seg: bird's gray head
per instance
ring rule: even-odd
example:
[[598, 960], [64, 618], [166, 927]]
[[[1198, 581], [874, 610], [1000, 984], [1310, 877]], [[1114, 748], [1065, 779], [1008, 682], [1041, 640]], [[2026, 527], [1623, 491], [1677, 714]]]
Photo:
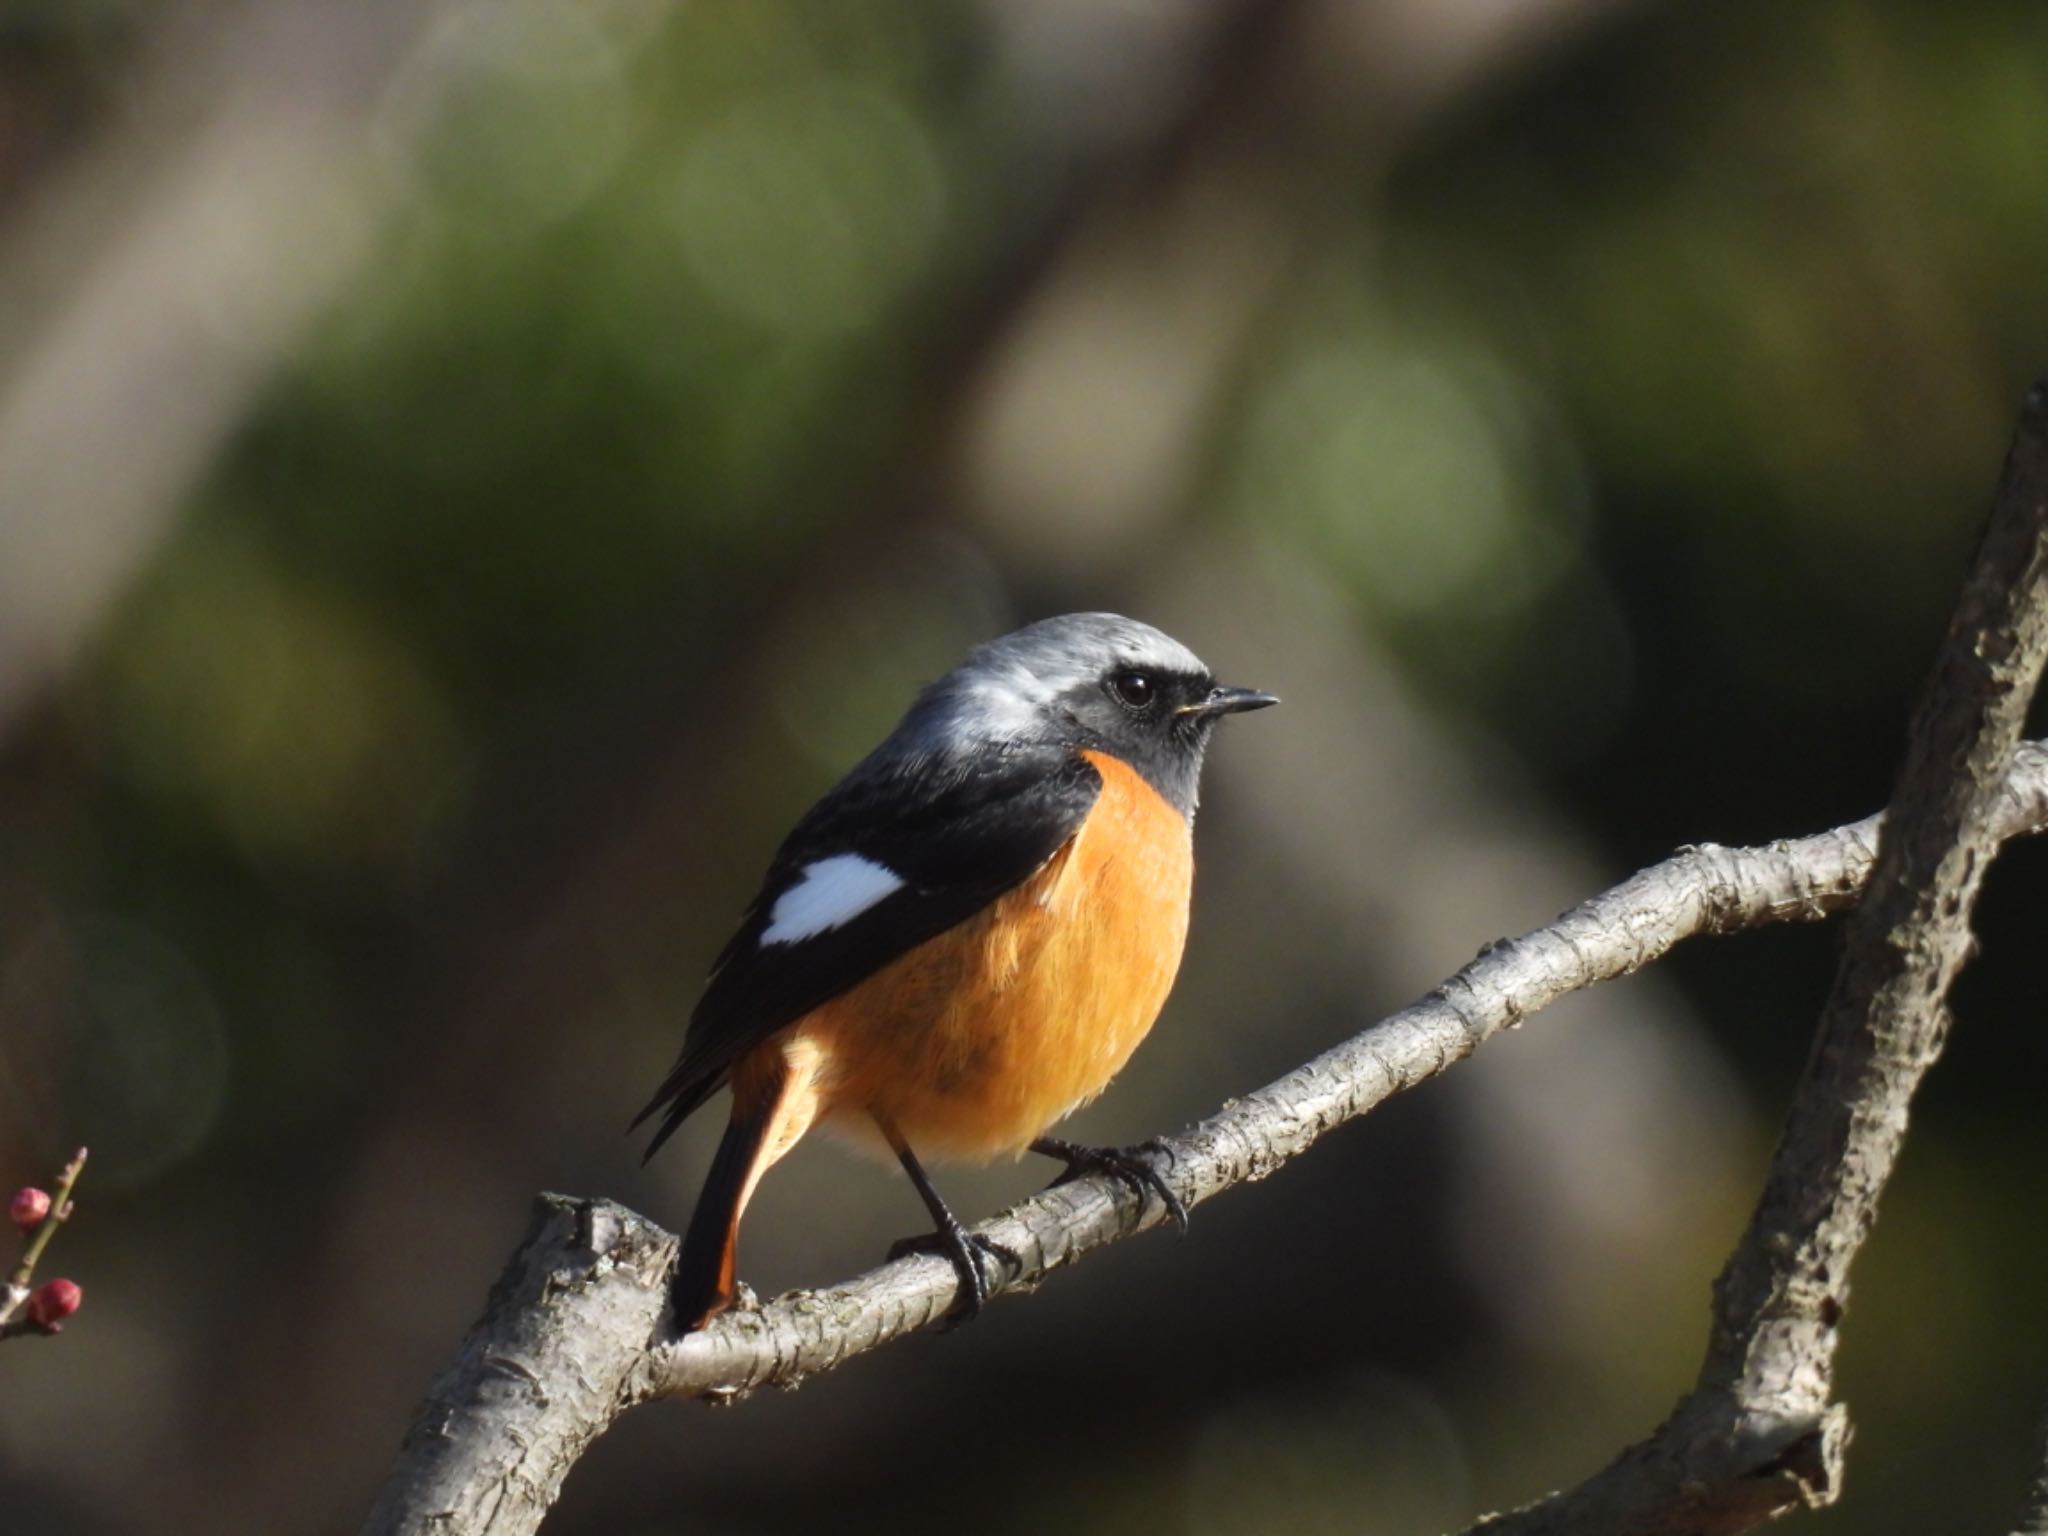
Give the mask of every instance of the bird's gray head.
[[977, 647], [957, 669], [926, 688], [891, 740], [899, 747], [961, 756], [996, 746], [1105, 750], [1133, 765], [1172, 802], [1192, 817], [1203, 753], [1217, 718], [1278, 702], [1272, 694], [1219, 686], [1207, 666], [1183, 645], [1151, 626], [1113, 613], [1078, 613], [1042, 620]]

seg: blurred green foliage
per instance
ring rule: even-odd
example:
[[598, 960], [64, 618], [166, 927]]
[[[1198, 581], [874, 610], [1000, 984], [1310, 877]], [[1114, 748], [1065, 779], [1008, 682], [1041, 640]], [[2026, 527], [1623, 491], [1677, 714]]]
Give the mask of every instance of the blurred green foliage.
[[[1328, 584], [1361, 661], [1384, 650], [1471, 762], [1530, 782], [1616, 870], [1686, 840], [1767, 838], [1840, 822], [1876, 805], [2025, 382], [2048, 356], [2048, 12], [2025, 4], [1642, 5], [1531, 55], [1405, 140], [1384, 180], [1349, 117], [1261, 135], [1314, 70], [1280, 49], [1262, 107], [1090, 181], [1047, 149], [1079, 131], [1032, 93], [987, 14], [935, 2], [838, 5], [505, 1], [449, 7], [378, 96], [339, 188], [294, 213], [301, 249], [366, 253], [344, 296], [280, 365], [55, 696], [15, 727], [0, 761], [0, 1152], [45, 1159], [86, 1138], [107, 1199], [65, 1244], [131, 1301], [124, 1341], [163, 1330], [128, 1382], [180, 1394], [150, 1464], [175, 1462], [217, 1426], [333, 1414], [356, 1436], [237, 1495], [252, 1529], [344, 1525], [539, 1180], [611, 1189], [632, 1176], [612, 1140], [777, 832], [961, 648], [1027, 611], [1126, 600], [1210, 535]], [[1037, 1300], [1071, 1354], [919, 1352], [861, 1411], [755, 1404], [730, 1424], [635, 1427], [572, 1487], [559, 1529], [808, 1529], [855, 1506], [904, 1530], [1034, 1526], [1029, 1507], [981, 1510], [984, 1482], [1064, 1460], [1045, 1496], [1075, 1528], [1425, 1531], [1578, 1476], [1676, 1394], [1696, 1352], [1704, 1279], [1741, 1211], [1709, 1209], [1532, 1349], [1462, 1290], [1436, 1199], [1441, 1128], [1402, 1106], [1379, 1148], [1246, 1196], [1223, 1305], [1170, 1267], [1121, 1314], [1059, 1286]], [[2039, 1078], [2038, 863], [2019, 853], [1985, 912], [1995, 972], [1975, 987], [1859, 1288], [1844, 1368], [1866, 1440], [1833, 1532], [1991, 1528], [2016, 1502], [2048, 1335], [2007, 1305], [2040, 1261], [2029, 1136]], [[1053, 273], [1076, 186], [1111, 210], [1083, 250], [1128, 242], [1162, 294], [1202, 285], [1242, 218], [1278, 251], [1266, 276], [1215, 281], [1214, 307], [1238, 318], [1201, 400], [1172, 509], [1087, 582], [1061, 583], [1025, 557], [1061, 525], [1003, 533], [964, 500], [952, 460], [1011, 338], [1037, 324], [1030, 236]], [[1740, 1158], [1757, 1165], [1828, 966], [1825, 937], [1731, 943], [1669, 966], [1761, 1108]], [[429, 1187], [480, 1226], [417, 1318], [350, 1298], [395, 1185]], [[137, 8], [34, 6], [0, 18], [0, 95], [87, 76], [117, 99]], [[0, 1406], [0, 1498], [53, 1529], [114, 1530], [128, 1508], [19, 1407]], [[1336, 1341], [1273, 1313], [1256, 1256], [1291, 1252], [1307, 1298], [1380, 1310]], [[1276, 1049], [1355, 1025], [1360, 1004], [1303, 950], [1296, 1012], [1265, 1027]], [[1346, 931], [1257, 891], [1212, 929]], [[260, 1321], [224, 1316], [200, 1281], [253, 1269], [271, 1294]], [[1260, 166], [1257, 196], [1201, 222], [1205, 170]], [[275, 1351], [302, 1328], [327, 1340], [320, 1380], [281, 1375]], [[788, 1432], [809, 1460], [759, 1486], [760, 1447]], [[1107, 412], [1085, 421], [1104, 469], [1132, 434]], [[115, 1364], [114, 1344], [76, 1363], [70, 1408]], [[1329, 1210], [1360, 1200], [1372, 1242], [1331, 1237]], [[219, 323], [232, 336], [265, 302], [257, 273]]]

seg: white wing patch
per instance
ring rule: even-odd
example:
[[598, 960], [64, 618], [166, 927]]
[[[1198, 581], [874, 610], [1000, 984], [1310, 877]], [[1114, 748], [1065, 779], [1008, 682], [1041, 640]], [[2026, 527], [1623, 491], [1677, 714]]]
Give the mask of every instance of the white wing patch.
[[904, 880], [885, 866], [856, 854], [840, 854], [818, 860], [802, 868], [799, 880], [780, 895], [771, 911], [769, 925], [760, 937], [761, 946], [791, 944], [844, 925], [905, 885]]

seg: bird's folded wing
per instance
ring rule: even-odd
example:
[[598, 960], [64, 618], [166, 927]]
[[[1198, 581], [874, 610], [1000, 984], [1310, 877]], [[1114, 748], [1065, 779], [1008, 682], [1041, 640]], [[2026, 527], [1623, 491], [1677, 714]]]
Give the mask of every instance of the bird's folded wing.
[[910, 761], [872, 770], [865, 763], [811, 809], [779, 851], [760, 891], [714, 966], [676, 1066], [634, 1124], [663, 1113], [648, 1156], [724, 1081], [744, 1051], [1020, 885], [1079, 830], [1102, 787], [1101, 777], [1085, 759], [1062, 752], [1020, 749], [982, 754], [968, 762]]

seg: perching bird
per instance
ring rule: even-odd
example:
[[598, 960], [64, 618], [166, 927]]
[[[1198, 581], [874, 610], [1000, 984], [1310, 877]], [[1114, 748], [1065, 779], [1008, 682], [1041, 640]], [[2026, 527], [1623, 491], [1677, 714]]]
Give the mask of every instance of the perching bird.
[[1105, 1087], [1150, 1029], [1171, 989], [1186, 937], [1199, 772], [1215, 721], [1278, 702], [1274, 695], [1218, 685], [1199, 658], [1160, 631], [1117, 614], [1085, 613], [1046, 619], [978, 647], [956, 670], [925, 688], [892, 733], [803, 816], [774, 858], [762, 887], [714, 967], [676, 1065], [634, 1125], [662, 1111], [649, 1158], [691, 1113], [729, 1082], [733, 1109], [686, 1234], [672, 1293], [678, 1325], [693, 1329], [732, 1304], [739, 1220], [760, 1177], [819, 1122], [891, 1148], [920, 1193], [960, 1279], [960, 1307], [972, 1316], [989, 1292], [978, 1247], [924, 1175], [920, 1156], [982, 1159], [1034, 1150], [1154, 1188], [1182, 1222], [1186, 1213], [1156, 1172], [1132, 1154], [1075, 1146], [1042, 1134]]

